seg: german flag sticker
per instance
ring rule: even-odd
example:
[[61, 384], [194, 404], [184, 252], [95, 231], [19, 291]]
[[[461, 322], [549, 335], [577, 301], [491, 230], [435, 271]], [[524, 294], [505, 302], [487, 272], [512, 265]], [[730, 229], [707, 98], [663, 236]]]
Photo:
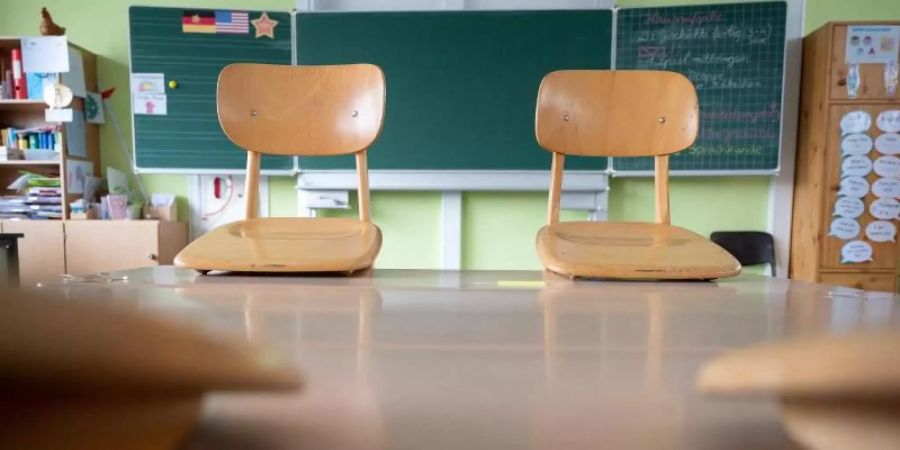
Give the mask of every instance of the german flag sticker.
[[208, 33], [212, 34], [216, 33], [216, 27], [215, 12], [211, 10], [183, 10], [182, 25], [182, 29], [183, 33]]

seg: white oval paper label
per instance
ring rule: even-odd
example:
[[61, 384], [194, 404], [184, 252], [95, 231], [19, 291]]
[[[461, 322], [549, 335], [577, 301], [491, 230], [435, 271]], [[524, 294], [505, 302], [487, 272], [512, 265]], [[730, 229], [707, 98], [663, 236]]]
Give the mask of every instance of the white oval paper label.
[[893, 198], [900, 197], [900, 179], [892, 178], [878, 178], [872, 185], [872, 191], [878, 198]]
[[887, 155], [878, 158], [874, 161], [873, 166], [875, 173], [882, 177], [900, 178], [900, 158], [895, 156]]
[[874, 242], [895, 242], [896, 228], [893, 222], [887, 221], [873, 221], [867, 225], [865, 232], [867, 238]]
[[846, 243], [841, 250], [841, 263], [860, 263], [870, 261], [872, 261], [872, 246], [867, 242], [859, 240]]
[[865, 134], [857, 133], [855, 134], [851, 134], [844, 137], [841, 142], [841, 152], [843, 156], [854, 155], [862, 155], [866, 154], [872, 150], [874, 144], [872, 138]]
[[844, 240], [852, 239], [859, 235], [860, 231], [860, 225], [856, 220], [848, 218], [837, 218], [832, 221], [830, 227], [829, 235]]
[[892, 220], [900, 217], [900, 201], [893, 198], [879, 198], [872, 202], [869, 207], [870, 214], [874, 217], [881, 220]]
[[860, 133], [868, 130], [871, 126], [871, 117], [867, 112], [859, 110], [847, 113], [842, 118], [840, 122], [840, 126], [843, 134]]
[[860, 198], [864, 197], [869, 192], [869, 185], [867, 180], [861, 177], [849, 177], [841, 179], [838, 195]]
[[900, 131], [900, 110], [887, 110], [880, 113], [876, 119], [877, 127], [884, 132], [896, 132]]
[[850, 176], [857, 177], [862, 177], [868, 175], [872, 170], [873, 165], [871, 160], [865, 155], [855, 155], [843, 159], [841, 169], [841, 176], [846, 177]]
[[874, 143], [876, 150], [883, 154], [890, 155], [895, 155], [900, 154], [900, 134], [894, 133], [886, 133], [877, 137]]
[[860, 198], [852, 197], [839, 197], [836, 201], [834, 207], [834, 215], [842, 217], [854, 219], [860, 216], [865, 210], [864, 202]]

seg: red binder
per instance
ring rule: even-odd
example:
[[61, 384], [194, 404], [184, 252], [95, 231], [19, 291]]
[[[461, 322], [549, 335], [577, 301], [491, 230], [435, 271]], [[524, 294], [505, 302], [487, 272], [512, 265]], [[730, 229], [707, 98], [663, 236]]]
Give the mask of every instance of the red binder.
[[22, 66], [21, 50], [17, 49], [12, 49], [11, 52], [12, 70], [13, 76], [12, 96], [16, 99], [28, 99], [26, 79]]

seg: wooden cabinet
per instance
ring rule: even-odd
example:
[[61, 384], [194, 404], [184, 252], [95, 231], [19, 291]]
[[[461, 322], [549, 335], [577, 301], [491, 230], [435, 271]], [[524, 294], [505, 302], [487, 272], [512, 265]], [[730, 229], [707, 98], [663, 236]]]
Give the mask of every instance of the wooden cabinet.
[[5, 233], [20, 233], [25, 236], [19, 240], [18, 254], [19, 258], [20, 287], [33, 286], [39, 281], [52, 279], [66, 272], [65, 260], [63, 221], [36, 220], [34, 221], [0, 221], [0, 230]]
[[186, 222], [128, 221], [75, 220], [63, 221], [41, 220], [0, 220], [0, 233], [21, 233], [25, 236], [19, 241], [20, 286], [33, 286], [40, 281], [53, 280], [65, 273], [77, 275], [158, 265], [172, 264], [174, 257], [188, 242], [188, 228]]
[[[790, 270], [790, 278], [840, 285], [868, 290], [893, 291], [897, 289], [898, 244], [894, 242], [879, 242], [867, 236], [866, 227], [876, 219], [869, 208], [878, 198], [871, 188], [881, 176], [873, 171], [862, 177], [868, 184], [868, 192], [861, 198], [864, 209], [858, 217], [847, 217], [858, 224], [858, 235], [844, 239], [829, 234], [835, 217], [835, 203], [843, 194], [839, 193], [847, 168], [841, 168], [847, 157], [842, 151], [842, 141], [848, 133], [842, 131], [841, 121], [849, 113], [861, 110], [870, 120], [871, 124], [857, 134], [862, 141], [875, 140], [884, 133], [875, 122], [883, 111], [900, 111], [900, 97], [889, 95], [885, 86], [885, 64], [858, 64], [859, 84], [855, 97], [851, 99], [847, 87], [850, 68], [845, 59], [847, 34], [850, 23], [829, 23], [804, 38], [800, 120], [796, 164]], [[871, 260], [856, 262], [842, 261], [842, 250], [849, 241], [864, 241], [872, 250]], [[873, 162], [884, 155], [876, 146], [858, 155]], [[889, 220], [896, 228], [898, 220]], [[900, 25], [886, 21], [885, 25]]]
[[66, 221], [66, 266], [68, 273], [78, 275], [151, 266], [172, 264], [174, 257], [188, 242], [187, 224], [181, 222], [141, 221], [109, 221], [87, 220], [86, 221]]

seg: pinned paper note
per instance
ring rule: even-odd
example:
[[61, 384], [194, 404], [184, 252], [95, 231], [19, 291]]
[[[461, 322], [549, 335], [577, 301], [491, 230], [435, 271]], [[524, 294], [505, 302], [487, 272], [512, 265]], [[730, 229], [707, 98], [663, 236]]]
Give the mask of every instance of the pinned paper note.
[[864, 197], [869, 192], [869, 184], [867, 180], [861, 177], [845, 177], [840, 182], [838, 195], [860, 198]]
[[70, 69], [67, 73], [63, 73], [61, 81], [71, 89], [75, 96], [84, 98], [86, 94], [86, 87], [84, 73], [84, 69], [82, 53], [73, 47], [68, 47], [68, 57]]
[[167, 96], [164, 94], [135, 94], [133, 98], [133, 108], [135, 114], [152, 115], [167, 115]]
[[857, 98], [858, 94], [858, 90], [860, 85], [859, 64], [853, 63], [849, 63], [847, 66], [847, 73], [846, 82], [847, 94], [848, 98], [853, 99]]
[[855, 155], [843, 159], [841, 167], [841, 177], [863, 177], [871, 173], [873, 165], [872, 161], [866, 155]]
[[85, 116], [88, 123], [94, 123], [101, 124], [105, 123], [105, 118], [103, 109], [102, 98], [100, 94], [91, 92], [88, 92], [85, 97]]
[[842, 217], [854, 219], [859, 217], [865, 210], [865, 204], [860, 198], [850, 197], [838, 197], [834, 206], [834, 215]]
[[27, 73], [57, 73], [68, 72], [70, 69], [68, 55], [68, 49], [67, 38], [64, 36], [42, 36], [40, 37], [27, 37], [21, 39], [22, 63], [22, 70]]
[[841, 142], [841, 148], [842, 156], [863, 155], [869, 153], [873, 147], [873, 141], [871, 137], [865, 134], [858, 133], [854, 134], [850, 134], [844, 137]]
[[884, 63], [883, 73], [884, 77], [885, 90], [887, 95], [892, 97], [896, 95], [896, 93], [898, 82], [898, 76], [900, 76], [900, 68], [896, 59], [888, 62]]
[[131, 92], [133, 95], [142, 94], [165, 94], [164, 73], [131, 73]]
[[841, 263], [861, 263], [869, 261], [872, 261], [872, 255], [873, 251], [871, 245], [867, 242], [861, 240], [857, 240], [846, 243], [841, 250]]
[[895, 242], [896, 228], [893, 222], [886, 221], [873, 221], [867, 225], [865, 232], [867, 238], [874, 242]]
[[900, 217], [900, 202], [893, 198], [880, 198], [875, 200], [870, 204], [869, 209], [870, 214], [877, 219], [884, 220], [893, 220]]
[[898, 60], [898, 47], [900, 47], [900, 26], [876, 25], [849, 25], [847, 29], [847, 33], [845, 45], [845, 63], [884, 63]]
[[67, 155], [84, 158], [87, 156], [86, 147], [86, 142], [85, 121], [83, 111], [77, 110], [72, 113], [72, 121], [65, 128], [65, 136]]
[[840, 122], [840, 126], [843, 134], [861, 133], [867, 131], [871, 126], [871, 115], [865, 111], [858, 110], [847, 113], [843, 116]]
[[878, 198], [895, 198], [900, 197], [900, 179], [892, 178], [878, 178], [872, 185], [872, 191]]
[[882, 177], [900, 178], [900, 158], [888, 155], [886, 156], [882, 156], [876, 159], [873, 164], [873, 169], [876, 174]]
[[45, 110], [45, 121], [49, 122], [66, 123], [73, 121], [73, 110], [70, 108], [49, 108]]
[[886, 133], [877, 137], [874, 144], [877, 151], [883, 154], [890, 155], [895, 155], [900, 154], [900, 134], [894, 133]]
[[860, 224], [854, 219], [839, 217], [840, 218], [833, 219], [830, 226], [829, 236], [833, 236], [843, 240], [847, 240], [852, 239], [859, 235], [860, 231]]
[[85, 180], [89, 177], [93, 176], [93, 163], [89, 161], [83, 161], [72, 159], [68, 159], [66, 163], [66, 178], [67, 188], [70, 193], [80, 194], [84, 192], [85, 188]]
[[876, 123], [879, 129], [885, 132], [900, 132], [900, 110], [887, 110], [882, 112], [877, 116]]

